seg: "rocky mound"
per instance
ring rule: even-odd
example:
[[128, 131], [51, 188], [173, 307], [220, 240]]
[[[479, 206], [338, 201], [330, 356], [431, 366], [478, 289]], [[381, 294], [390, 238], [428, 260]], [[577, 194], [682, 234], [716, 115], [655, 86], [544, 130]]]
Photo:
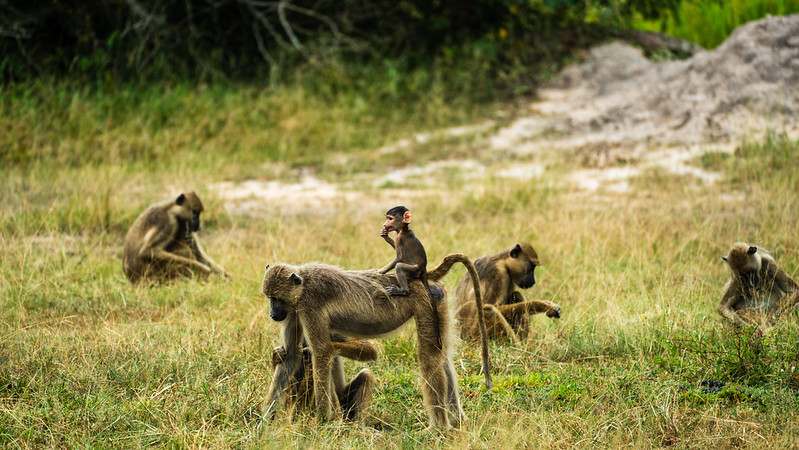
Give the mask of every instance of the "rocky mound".
[[580, 135], [585, 144], [600, 143], [624, 147], [657, 144], [670, 146], [726, 142], [748, 136], [758, 136], [770, 130], [799, 137], [799, 15], [772, 17], [742, 25], [716, 50], [701, 52], [684, 61], [651, 62], [645, 58], [640, 50], [619, 42], [598, 47], [591, 51], [583, 62], [565, 69], [551, 86], [541, 91], [540, 111], [558, 118], [553, 128], [566, 135]]

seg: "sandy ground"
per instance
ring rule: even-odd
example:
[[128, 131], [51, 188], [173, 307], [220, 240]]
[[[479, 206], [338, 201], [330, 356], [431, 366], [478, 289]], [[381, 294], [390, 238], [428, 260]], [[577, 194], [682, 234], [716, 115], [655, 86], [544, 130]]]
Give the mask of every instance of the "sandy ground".
[[761, 139], [767, 132], [799, 137], [799, 15], [768, 18], [741, 26], [717, 50], [701, 52], [684, 61], [647, 61], [639, 49], [618, 41], [594, 48], [579, 62], [563, 70], [550, 85], [539, 91], [539, 99], [531, 103], [523, 116], [500, 128], [491, 121], [414, 136], [374, 151], [386, 153], [427, 143], [436, 136], [474, 137], [490, 156], [490, 164], [472, 160], [435, 161], [425, 166], [399, 167], [388, 173], [359, 175], [358, 184], [338, 185], [325, 182], [306, 172], [297, 183], [251, 181], [217, 183], [214, 188], [231, 214], [263, 213], [265, 206], [283, 213], [301, 213], [351, 203], [379, 208], [396, 202], [410, 203], [415, 196], [436, 194], [436, 186], [415, 184], [419, 189], [397, 189], [385, 186], [400, 185], [410, 180], [436, 179], [456, 170], [465, 182], [491, 176], [527, 180], [543, 177], [554, 160], [574, 160], [574, 170], [556, 179], [577, 190], [589, 192], [628, 192], [630, 180], [646, 168], [660, 167], [674, 174], [693, 176], [711, 184], [720, 176], [701, 169], [691, 162], [707, 151], [731, 152], [743, 139]]

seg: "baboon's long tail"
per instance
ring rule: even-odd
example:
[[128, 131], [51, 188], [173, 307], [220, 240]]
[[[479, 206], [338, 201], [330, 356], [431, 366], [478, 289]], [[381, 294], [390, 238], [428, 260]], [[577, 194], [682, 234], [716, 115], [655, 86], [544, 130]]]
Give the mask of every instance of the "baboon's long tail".
[[457, 253], [446, 255], [441, 263], [427, 274], [429, 280], [438, 281], [446, 275], [454, 264], [458, 262], [462, 263], [466, 268], [472, 280], [477, 308], [477, 318], [480, 330], [482, 341], [482, 351], [483, 365], [485, 373], [485, 380], [487, 389], [491, 391], [493, 383], [491, 376], [491, 369], [489, 355], [487, 330], [484, 321], [482, 295], [478, 275], [473, 263], [465, 254]]

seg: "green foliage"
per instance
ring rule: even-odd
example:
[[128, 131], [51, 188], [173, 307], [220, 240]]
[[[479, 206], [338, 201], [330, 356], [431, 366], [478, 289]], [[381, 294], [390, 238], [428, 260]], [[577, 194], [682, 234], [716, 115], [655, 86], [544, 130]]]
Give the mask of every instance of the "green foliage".
[[[631, 25], [635, 28], [658, 31], [696, 43], [703, 47], [711, 49], [721, 44], [738, 26], [747, 22], [760, 19], [768, 15], [785, 15], [799, 12], [799, 0], [682, 0], [658, 11], [648, 6], [633, 9], [640, 16], [634, 16]], [[649, 5], [654, 2], [643, 1], [642, 3]]]

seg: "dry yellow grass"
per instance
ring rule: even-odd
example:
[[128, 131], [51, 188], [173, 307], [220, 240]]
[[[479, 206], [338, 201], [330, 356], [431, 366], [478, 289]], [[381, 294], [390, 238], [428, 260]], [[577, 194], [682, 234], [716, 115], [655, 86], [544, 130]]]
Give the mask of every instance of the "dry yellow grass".
[[[380, 344], [380, 360], [370, 365], [378, 380], [372, 414], [366, 425], [322, 423], [310, 412], [262, 423], [259, 408], [271, 378], [268, 357], [279, 336], [258, 288], [265, 263], [322, 261], [351, 268], [379, 268], [392, 253], [377, 237], [383, 209], [342, 202], [313, 214], [274, 209], [262, 215], [236, 215], [206, 186], [229, 179], [289, 177], [296, 161], [305, 161], [321, 178], [344, 179], [355, 175], [318, 163], [330, 153], [367, 152], [392, 140], [376, 134], [411, 135], [424, 120], [443, 126], [458, 120], [459, 112], [437, 112], [435, 118], [406, 107], [388, 119], [370, 114], [356, 102], [333, 113], [298, 92], [276, 98], [247, 91], [228, 95], [184, 92], [165, 96], [176, 105], [156, 124], [155, 105], [132, 106], [118, 122], [93, 111], [103, 101], [77, 97], [66, 109], [31, 105], [32, 111], [48, 113], [36, 127], [28, 109], [6, 105], [0, 122], [16, 136], [2, 138], [12, 149], [0, 185], [0, 443], [8, 447], [143, 446], [313, 448], [430, 446], [463, 448], [610, 446], [789, 447], [799, 434], [794, 418], [799, 399], [793, 367], [799, 330], [794, 322], [768, 332], [758, 364], [736, 377], [728, 370], [738, 350], [750, 350], [724, 327], [714, 311], [726, 273], [719, 257], [734, 240], [752, 241], [768, 247], [790, 275], [799, 276], [799, 217], [796, 213], [799, 181], [792, 163], [798, 144], [780, 138], [742, 147], [735, 155], [708, 155], [695, 162], [724, 175], [717, 185], [661, 173], [643, 172], [629, 193], [586, 194], [559, 182], [572, 164], [561, 160], [534, 182], [488, 178], [460, 187], [458, 176], [443, 185], [444, 203], [436, 196], [414, 196], [416, 231], [425, 243], [432, 264], [454, 250], [478, 257], [522, 240], [532, 242], [542, 259], [537, 285], [524, 295], [555, 301], [564, 308], [560, 321], [534, 317], [535, 330], [518, 349], [503, 341], [492, 344], [496, 389], [486, 393], [479, 374], [479, 353], [463, 342], [456, 355], [464, 407], [471, 420], [452, 434], [421, 433], [426, 423], [416, 371], [414, 334], [405, 332]], [[122, 275], [120, 257], [125, 230], [145, 206], [185, 187], [196, 188], [208, 206], [203, 236], [208, 252], [234, 275], [234, 280], [187, 281], [151, 288], [131, 288]], [[467, 139], [442, 142], [437, 154], [479, 154]], [[720, 378], [727, 384], [720, 394], [701, 394], [699, 381]], [[373, 171], [390, 169], [379, 158], [370, 163]], [[682, 342], [694, 342], [715, 352], [704, 354]], [[451, 293], [461, 272], [444, 280]], [[393, 162], [413, 156], [400, 153]]]

